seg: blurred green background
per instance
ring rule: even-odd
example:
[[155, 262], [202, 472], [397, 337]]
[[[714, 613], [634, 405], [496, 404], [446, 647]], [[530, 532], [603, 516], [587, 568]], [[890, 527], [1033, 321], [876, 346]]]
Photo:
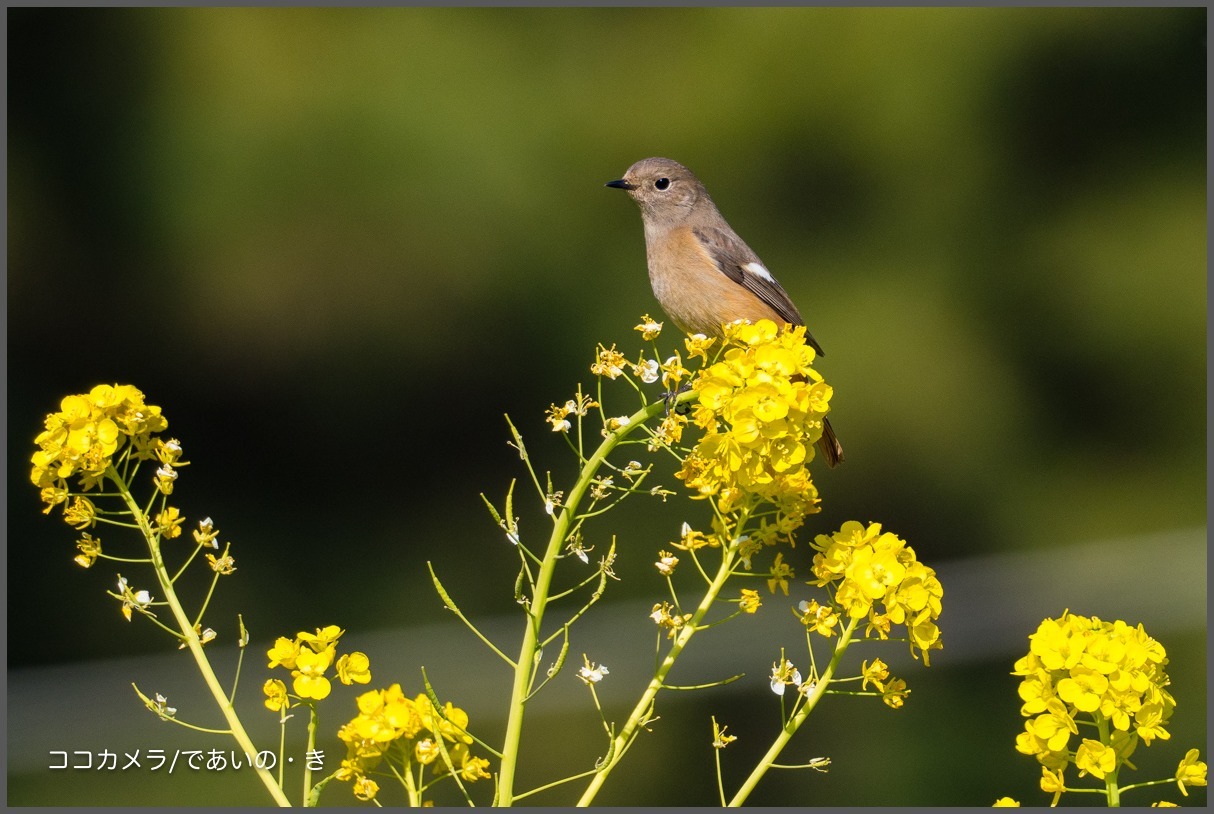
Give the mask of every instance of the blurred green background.
[[[847, 464], [816, 473], [825, 508], [805, 533], [829, 531], [846, 519], [877, 520], [907, 539], [945, 584], [944, 647], [926, 671], [891, 645], [880, 652], [914, 690], [902, 712], [863, 698], [829, 697], [785, 758], [833, 757], [830, 774], [780, 772], [750, 799], [764, 805], [988, 805], [1001, 794], [1043, 805], [1035, 762], [1012, 749], [1022, 725], [1012, 666], [1040, 619], [1070, 610], [1141, 623], [1168, 647], [1178, 706], [1171, 741], [1137, 751], [1141, 777], [1169, 776], [1187, 747], [1206, 748], [1206, 9], [257, 9], [8, 10], [9, 804], [268, 803], [251, 775], [49, 772], [47, 751], [210, 744], [146, 715], [128, 685], [166, 693], [185, 719], [215, 725], [190, 666], [148, 624], [125, 624], [108, 597], [113, 564], [85, 571], [72, 564], [74, 533], [41, 512], [27, 466], [33, 436], [62, 396], [105, 382], [132, 382], [163, 408], [190, 461], [173, 500], [191, 520], [210, 514], [239, 562], [209, 616], [225, 664], [238, 610], [255, 636], [241, 686], [263, 743], [277, 740], [256, 699], [273, 637], [337, 622], [370, 654], [376, 683], [420, 691], [419, 665], [499, 743], [510, 675], [440, 607], [423, 564], [431, 560], [464, 610], [516, 649], [515, 557], [481, 505], [523, 474], [501, 415], [509, 412], [561, 489], [573, 462], [543, 422], [543, 410], [585, 381], [596, 342], [635, 348], [637, 317], [660, 313], [647, 284], [640, 217], [630, 200], [602, 186], [643, 156], [668, 155], [696, 170], [728, 219], [784, 284], [828, 354], [822, 363]], [[659, 699], [660, 723], [632, 751], [599, 802], [713, 805], [710, 714], [742, 737], [725, 755], [727, 785], [737, 785], [774, 734], [777, 708], [764, 680], [782, 642], [801, 653], [783, 598], [769, 597], [758, 619], [740, 620], [677, 678], [688, 684], [748, 673], [728, 689]], [[576, 632], [570, 651], [612, 666], [606, 712], [621, 721], [644, 682], [654, 634], [645, 613], [664, 590], [650, 565], [685, 520], [704, 523], [702, 503], [628, 505], [590, 529], [601, 551], [616, 533], [622, 553], [601, 619]], [[530, 709], [524, 787], [589, 768], [604, 748], [589, 697], [568, 672]], [[333, 762], [341, 756], [333, 731], [355, 711], [349, 693], [336, 693], [322, 725]], [[1132, 803], [1183, 799], [1167, 787], [1137, 793]], [[348, 786], [332, 786], [322, 802], [352, 804]], [[568, 804], [578, 784], [531, 800]], [[546, 522], [534, 504], [524, 512], [524, 533]], [[793, 565], [808, 573], [807, 548], [797, 546]]]

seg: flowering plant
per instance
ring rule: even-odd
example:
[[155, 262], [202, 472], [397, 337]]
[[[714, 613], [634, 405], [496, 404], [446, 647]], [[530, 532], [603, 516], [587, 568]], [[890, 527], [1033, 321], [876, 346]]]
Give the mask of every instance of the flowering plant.
[[[439, 698], [424, 676], [424, 693], [408, 695], [398, 682], [357, 696], [357, 713], [337, 731], [348, 752], [337, 769], [318, 779], [310, 762], [304, 770], [301, 802], [313, 806], [330, 781], [348, 782], [356, 799], [380, 803], [383, 782], [397, 784], [411, 806], [431, 803], [437, 783], [452, 784], [470, 805], [469, 783], [494, 778], [494, 802], [506, 806], [563, 783], [586, 780], [578, 802], [590, 804], [655, 716], [658, 694], [728, 683], [681, 687], [668, 683], [670, 670], [698, 633], [759, 612], [765, 600], [760, 589], [740, 586], [760, 580], [769, 594], [788, 597], [798, 568], [807, 567], [818, 596], [789, 607], [805, 628], [804, 673], [781, 648], [768, 683], [781, 704], [782, 722], [766, 753], [732, 795], [725, 794], [720, 753], [737, 738], [713, 716], [711, 730], [721, 803], [743, 804], [770, 768], [829, 769], [827, 757], [792, 766], [775, 762], [823, 696], [835, 693], [877, 697], [894, 710], [903, 707], [910, 689], [879, 657], [845, 669], [842, 659], [854, 640], [901, 640], [927, 666], [930, 652], [941, 647], [942, 586], [905, 540], [876, 523], [846, 522], [834, 533], [814, 535], [804, 565], [796, 561], [796, 536], [822, 502], [810, 469], [834, 392], [813, 366], [815, 355], [802, 327], [779, 327], [767, 320], [725, 325], [720, 338], [689, 336], [674, 354], [643, 353], [632, 363], [617, 349], [600, 346], [590, 370], [598, 378], [594, 398], [582, 391], [546, 412], [547, 425], [567, 441], [580, 466], [576, 480], [562, 491], [537, 472], [520, 432], [508, 420], [513, 442], [552, 528], [536, 545], [520, 528], [512, 482], [501, 507], [484, 500], [520, 560], [514, 591], [526, 620], [516, 656], [506, 655], [465, 616], [431, 565], [430, 574], [441, 601], [505, 662], [513, 677], [504, 743], [497, 750], [472, 734], [468, 712]], [[166, 631], [191, 652], [234, 737], [248, 755], [257, 753], [203, 647], [219, 635], [202, 621], [219, 579], [236, 572], [235, 560], [209, 517], [192, 530], [193, 546], [184, 545], [186, 518], [170, 501], [184, 465], [181, 442], [161, 437], [169, 422], [131, 385], [100, 385], [87, 394], [66, 397], [38, 436], [30, 476], [49, 512], [57, 507], [80, 534], [76, 562], [87, 568], [102, 560], [123, 562], [126, 571], [111, 594], [127, 621], [138, 616]], [[585, 654], [575, 676], [588, 688], [607, 734], [603, 755], [593, 767], [529, 790], [516, 789], [526, 702], [563, 672], [575, 623], [597, 603], [616, 574], [614, 541], [591, 562], [587, 523], [635, 495], [670, 497], [672, 490], [646, 484], [655, 464], [615, 458], [628, 445], [676, 460], [676, 477], [705, 511], [697, 522], [683, 522], [677, 535], [656, 552], [653, 609], [659, 655], [655, 671], [622, 725], [611, 724], [595, 692], [611, 671]], [[370, 685], [371, 659], [360, 651], [338, 652], [344, 629], [332, 625], [278, 638], [266, 652], [268, 670], [283, 670], [263, 682], [264, 707], [278, 714], [283, 732], [297, 711], [307, 712], [309, 752], [314, 747], [320, 709], [334, 683]], [[212, 585], [198, 608], [188, 613], [175, 587], [190, 565], [206, 561]], [[148, 556], [117, 556], [111, 542], [92, 535], [98, 527], [137, 530]], [[614, 381], [629, 386], [638, 403], [631, 413], [608, 413], [604, 386]], [[257, 765], [259, 777], [276, 803], [289, 805], [280, 755], [278, 772]], [[164, 697], [135, 690], [157, 716], [189, 727]], [[150, 499], [139, 501], [132, 491], [148, 461], [154, 466]], [[663, 326], [645, 316], [637, 328], [645, 342], [656, 343]], [[553, 590], [557, 569], [582, 569], [568, 590]], [[139, 587], [128, 566], [150, 567], [153, 588]], [[250, 636], [240, 619], [236, 686]], [[560, 642], [556, 661], [541, 667], [543, 649]], [[549, 612], [564, 605], [562, 619], [553, 625]]]
[[[806, 342], [805, 329], [765, 321], [726, 324], [719, 339], [696, 334], [683, 340], [685, 354], [641, 353], [634, 363], [618, 349], [600, 345], [590, 371], [599, 378], [594, 399], [579, 391], [563, 405], [552, 405], [546, 415], [552, 431], [565, 436], [583, 468], [567, 495], [543, 484], [513, 423], [514, 442], [554, 526], [545, 548], [532, 550], [519, 532], [512, 486], [502, 512], [490, 504], [493, 516], [519, 551], [521, 598], [529, 622], [517, 659], [501, 656], [515, 669], [514, 694], [498, 780], [498, 801], [507, 805], [535, 792], [514, 790], [525, 702], [535, 691], [542, 647], [564, 637], [561, 654], [540, 686], [561, 670], [571, 625], [601, 596], [614, 561], [614, 544], [583, 585], [597, 585], [586, 602], [546, 636], [542, 634], [553, 572], [565, 552], [587, 562], [583, 523], [641, 489], [653, 465], [613, 463], [612, 454], [622, 445], [642, 443], [650, 453], [668, 453], [679, 463], [676, 476], [707, 509], [703, 524], [683, 523], [678, 539], [657, 552], [655, 567], [668, 595], [652, 605], [661, 651], [652, 677], [622, 726], [602, 720], [609, 739], [595, 769], [546, 784], [541, 789], [590, 775], [578, 804], [590, 804], [641, 732], [653, 721], [656, 698], [663, 690], [700, 689], [670, 685], [666, 678], [697, 633], [741, 616], [756, 614], [764, 602], [758, 590], [746, 587], [728, 596], [726, 585], [759, 577], [771, 592], [787, 596], [796, 570], [789, 560], [799, 528], [820, 509], [820, 498], [810, 468], [834, 391], [814, 368], [815, 352]], [[826, 591], [823, 601], [802, 602], [792, 610], [805, 625], [808, 666], [805, 676], [782, 652], [772, 669], [771, 687], [784, 705], [784, 722], [769, 749], [730, 800], [720, 776], [720, 751], [736, 738], [713, 719], [720, 803], [742, 804], [771, 767], [792, 768], [775, 761], [821, 698], [846, 681], [861, 681], [861, 689], [847, 694], [878, 696], [896, 710], [910, 692], [879, 658], [863, 664], [855, 676], [838, 677], [843, 655], [855, 639], [905, 638], [916, 657], [943, 646], [937, 625], [943, 590], [933, 571], [918, 560], [913, 548], [878, 524], [850, 521], [834, 534], [815, 536], [811, 584]], [[603, 407], [605, 382], [628, 384], [639, 400], [632, 414], [612, 415]], [[691, 560], [698, 598], [687, 599], [675, 576], [682, 556]], [[595, 686], [609, 671], [586, 658], [580, 675], [598, 706]], [[603, 442], [587, 455], [585, 427], [596, 409]], [[662, 325], [645, 315], [635, 329], [651, 344], [661, 335]], [[830, 657], [819, 667], [813, 648], [813, 634], [829, 642]], [[820, 757], [800, 766], [824, 771], [830, 760]], [[664, 498], [670, 491], [655, 486], [647, 492]], [[458, 614], [441, 583], [440, 592]], [[795, 689], [788, 706], [785, 687]], [[733, 607], [721, 617], [719, 606]]]
[[[1163, 645], [1148, 635], [1141, 624], [1134, 628], [1122, 621], [1106, 622], [1096, 617], [1083, 617], [1066, 611], [1057, 619], [1045, 619], [1030, 637], [1030, 652], [1016, 662], [1013, 674], [1022, 677], [1019, 689], [1026, 729], [1016, 737], [1016, 750], [1036, 758], [1042, 766], [1041, 789], [1052, 795], [1055, 806], [1064, 792], [1104, 794], [1109, 805], [1119, 805], [1121, 794], [1128, 790], [1175, 781], [1183, 795], [1187, 796], [1186, 786], [1206, 786], [1207, 768], [1196, 749], [1188, 750], [1173, 778], [1119, 786], [1120, 770], [1135, 767], [1129, 760], [1140, 743], [1148, 747], [1156, 740], [1169, 740], [1167, 725], [1177, 704], [1166, 688], [1170, 682], [1164, 669], [1168, 661]], [[1088, 776], [1103, 783], [1101, 788], [1067, 787], [1065, 772], [1073, 767], [1081, 778]]]
[[[146, 403], [143, 393], [131, 385], [97, 385], [89, 393], [64, 397], [57, 412], [47, 415], [32, 458], [31, 481], [38, 488], [47, 514], [59, 506], [64, 521], [81, 532], [75, 562], [88, 569], [101, 560], [149, 568], [155, 589], [139, 588], [119, 573], [116, 590], [109, 591], [127, 622], [137, 615], [165, 631], [190, 652], [234, 738], [273, 800], [281, 806], [291, 805], [285, 786], [283, 738], [277, 754], [256, 749], [233, 703], [250, 635], [239, 617], [237, 644], [241, 650], [230, 692], [223, 688], [204, 647], [220, 635], [202, 624], [219, 579], [237, 571], [230, 542], [219, 548], [219, 531], [209, 516], [199, 521], [190, 546], [183, 536], [184, 515], [168, 502], [185, 462], [179, 440], [160, 437], [169, 425], [158, 406]], [[313, 782], [318, 704], [330, 695], [333, 679], [347, 685], [370, 683], [370, 660], [363, 652], [336, 653], [344, 629], [334, 625], [280, 639], [267, 651], [268, 667], [289, 671], [291, 683], [275, 677], [264, 681], [265, 708], [277, 713], [283, 733], [296, 709], [308, 712], [307, 754], [303, 772], [302, 803], [313, 806], [330, 779], [351, 781], [356, 798], [373, 800], [379, 787], [367, 772], [381, 762], [397, 762], [411, 804], [422, 805], [432, 784], [450, 777], [460, 786], [486, 777], [487, 761], [469, 752], [468, 715], [450, 703], [443, 705], [427, 694], [405, 699], [399, 684], [358, 697], [359, 714], [338, 733], [350, 752], [337, 771]], [[176, 586], [204, 549], [211, 584], [198, 608], [189, 614]], [[186, 722], [159, 692], [149, 697], [136, 686], [135, 693], [157, 717], [197, 731], [214, 731]], [[107, 532], [138, 530], [146, 556], [117, 555]], [[141, 503], [131, 491], [147, 461], [156, 466], [150, 499]], [[89, 530], [107, 529], [106, 544]]]

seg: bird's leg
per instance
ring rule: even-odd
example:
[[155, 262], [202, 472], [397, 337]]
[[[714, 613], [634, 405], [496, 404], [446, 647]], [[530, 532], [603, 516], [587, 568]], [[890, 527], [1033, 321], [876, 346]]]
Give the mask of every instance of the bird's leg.
[[[667, 416], [670, 414], [671, 408], [678, 396], [692, 388], [692, 383], [685, 383], [676, 390], [663, 393], [662, 397], [665, 404], [665, 411]], [[683, 404], [675, 405], [675, 412], [679, 415], [685, 415], [689, 412], [690, 408], [688, 404]]]

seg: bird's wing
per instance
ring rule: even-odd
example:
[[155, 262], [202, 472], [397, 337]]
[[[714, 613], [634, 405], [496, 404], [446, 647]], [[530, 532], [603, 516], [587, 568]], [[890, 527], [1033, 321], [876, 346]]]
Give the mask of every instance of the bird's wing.
[[[747, 289], [769, 306], [786, 322], [793, 325], [805, 325], [804, 319], [785, 291], [748, 246], [735, 236], [719, 228], [710, 226], [694, 227], [693, 232], [712, 257], [721, 271], [732, 280]], [[825, 353], [807, 330], [806, 341], [821, 357]]]

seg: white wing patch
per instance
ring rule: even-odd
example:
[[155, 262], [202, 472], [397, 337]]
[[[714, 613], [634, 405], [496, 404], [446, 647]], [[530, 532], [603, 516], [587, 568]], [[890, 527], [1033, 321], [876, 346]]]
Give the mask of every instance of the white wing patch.
[[775, 284], [775, 280], [765, 267], [759, 263], [755, 262], [750, 262], [743, 267], [744, 270], [764, 279]]

